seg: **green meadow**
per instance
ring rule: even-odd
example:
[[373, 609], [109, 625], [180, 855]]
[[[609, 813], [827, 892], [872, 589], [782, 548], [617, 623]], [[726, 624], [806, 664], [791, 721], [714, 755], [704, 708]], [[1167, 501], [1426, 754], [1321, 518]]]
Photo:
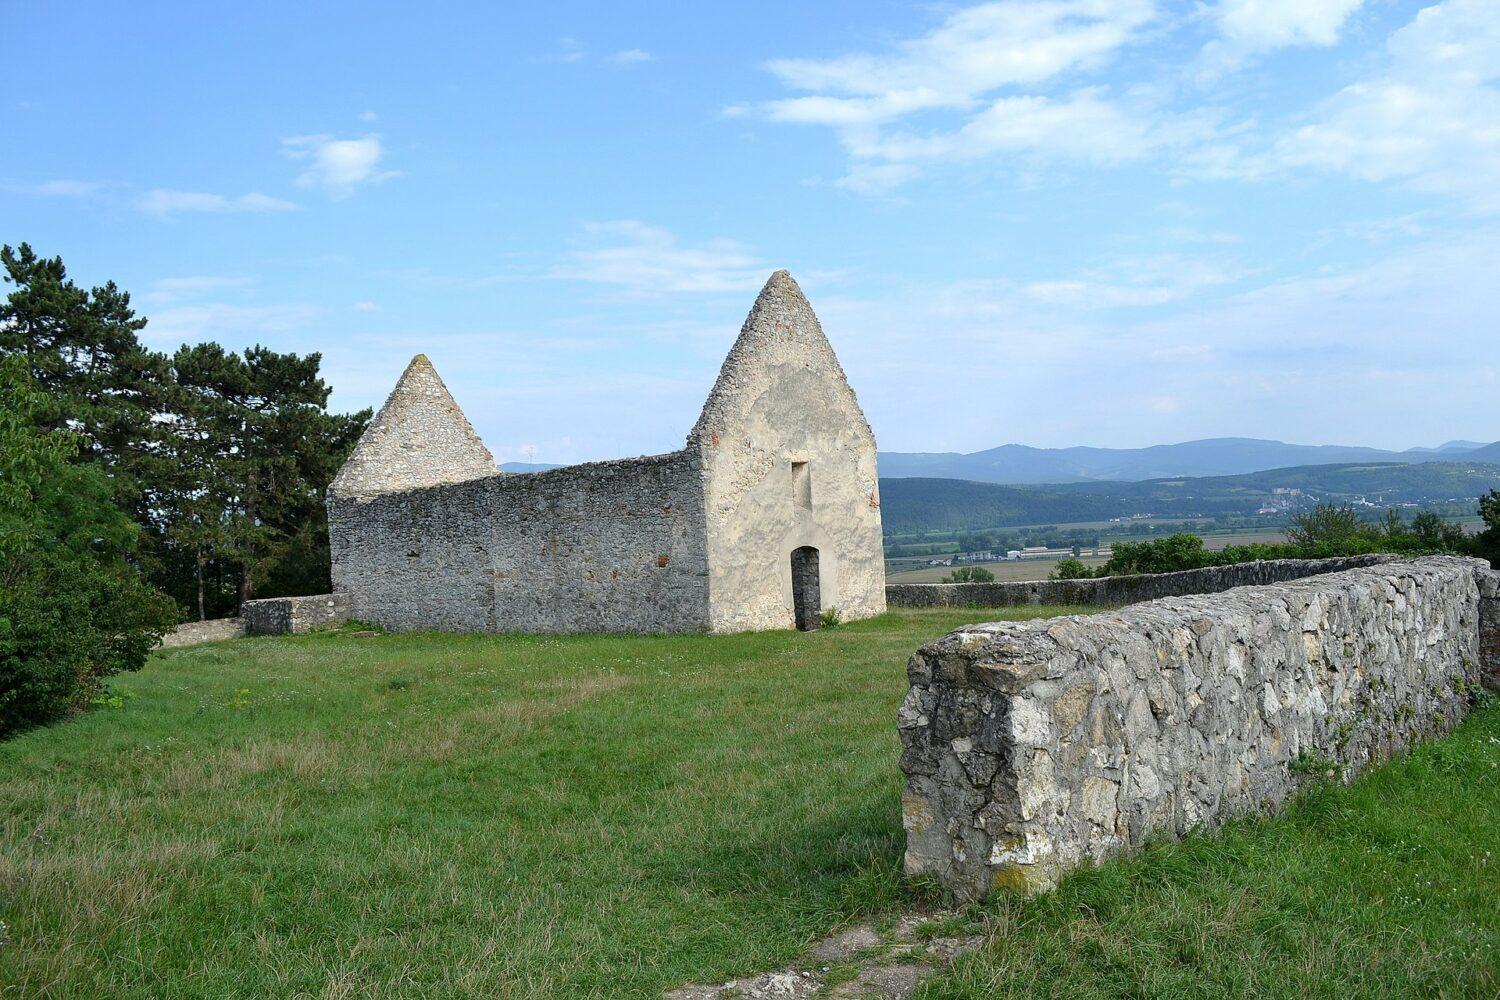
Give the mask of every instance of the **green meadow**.
[[[0, 744], [0, 997], [651, 997], [683, 982], [720, 980], [796, 963], [815, 938], [860, 919], [883, 920], [942, 901], [902, 880], [895, 710], [905, 691], [904, 660], [917, 645], [971, 619], [1064, 613], [1038, 609], [902, 611], [820, 632], [678, 637], [571, 637], [325, 634], [228, 642], [158, 653], [142, 672], [117, 679], [108, 702], [77, 718]], [[1492, 996], [1500, 989], [1500, 710], [1484, 708], [1454, 735], [1347, 786], [1312, 789], [1287, 813], [1078, 874], [1042, 900], [996, 899], [971, 915], [989, 931], [987, 948], [924, 986], [920, 997], [1393, 995]]]

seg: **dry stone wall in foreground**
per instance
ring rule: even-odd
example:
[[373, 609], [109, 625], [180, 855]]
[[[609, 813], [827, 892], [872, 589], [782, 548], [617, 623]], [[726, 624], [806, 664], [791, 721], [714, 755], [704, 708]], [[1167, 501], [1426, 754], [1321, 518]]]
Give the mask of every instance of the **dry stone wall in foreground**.
[[1478, 560], [1434, 556], [1202, 596], [1169, 598], [1101, 614], [967, 626], [921, 648], [909, 662], [910, 689], [899, 711], [908, 873], [935, 877], [962, 896], [974, 898], [1004, 886], [1033, 891], [1050, 888], [1066, 869], [1137, 847], [1149, 836], [1176, 836], [1217, 825], [1238, 814], [1276, 810], [1295, 790], [1307, 765], [1326, 760], [1348, 775], [1453, 726], [1465, 714], [1481, 679], [1481, 593], [1495, 595], [1495, 576]]

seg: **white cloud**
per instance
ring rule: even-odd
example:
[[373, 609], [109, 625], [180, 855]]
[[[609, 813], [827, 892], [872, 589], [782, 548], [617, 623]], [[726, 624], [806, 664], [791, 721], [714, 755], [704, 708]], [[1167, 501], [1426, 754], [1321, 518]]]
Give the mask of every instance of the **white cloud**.
[[249, 306], [221, 303], [200, 303], [167, 308], [152, 313], [143, 335], [148, 342], [161, 347], [212, 340], [229, 346], [252, 344], [258, 340], [301, 330], [323, 313], [320, 307], [304, 304]]
[[619, 65], [630, 65], [654, 61], [654, 54], [638, 48], [633, 48], [616, 52], [609, 57], [609, 61]]
[[1220, 32], [1227, 39], [1241, 46], [1260, 49], [1297, 45], [1327, 46], [1336, 43], [1347, 18], [1363, 4], [1364, 0], [1220, 0], [1214, 11]]
[[56, 179], [41, 183], [34, 188], [35, 193], [46, 196], [69, 197], [89, 197], [99, 192], [105, 185], [101, 182], [64, 179]]
[[249, 287], [254, 284], [253, 279], [242, 276], [227, 276], [202, 275], [164, 278], [152, 283], [146, 294], [147, 301], [158, 304], [164, 304], [197, 298], [209, 293], [221, 292], [230, 289]]
[[1150, 123], [1102, 97], [1098, 91], [1086, 90], [1058, 99], [1041, 96], [1005, 97], [996, 100], [955, 131], [924, 135], [894, 134], [850, 140], [851, 149], [856, 156], [905, 164], [926, 160], [972, 159], [1002, 152], [1032, 152], [1060, 158], [1113, 164], [1141, 157], [1155, 144]]
[[550, 277], [616, 286], [638, 295], [693, 292], [722, 292], [757, 289], [772, 270], [733, 240], [714, 239], [697, 246], [683, 245], [676, 235], [665, 229], [629, 219], [589, 225], [585, 232], [587, 246], [572, 253], [566, 263], [550, 272]]
[[1085, 272], [1077, 277], [1034, 282], [1025, 285], [1021, 290], [1026, 297], [1037, 302], [1083, 310], [1093, 310], [1161, 306], [1186, 300], [1199, 293], [1230, 284], [1244, 277], [1245, 270], [1201, 258], [1169, 254], [1148, 258], [1123, 258]]
[[1347, 21], [1366, 0], [1220, 0], [1209, 12], [1220, 35], [1205, 46], [1200, 59], [1199, 80], [1208, 83], [1221, 75], [1241, 67], [1256, 55], [1284, 47], [1303, 46], [1327, 47], [1336, 44]]
[[[758, 108], [771, 121], [833, 127], [853, 161], [840, 185], [861, 192], [884, 192], [919, 175], [921, 164], [977, 159], [1006, 153], [1111, 165], [1138, 158], [1170, 138], [1172, 132], [1152, 122], [1153, 110], [1117, 103], [1102, 88], [1070, 86], [1063, 94], [996, 93], [1003, 90], [1055, 88], [1081, 72], [1099, 68], [1139, 36], [1157, 15], [1151, 0], [1018, 0], [981, 5], [954, 13], [937, 28], [884, 54], [856, 53], [828, 59], [778, 59], [767, 66], [788, 88], [809, 93], [763, 103]], [[954, 124], [935, 128], [925, 119], [939, 111]], [[725, 114], [743, 113], [739, 106], [729, 106]]]
[[210, 193], [184, 191], [158, 188], [148, 192], [138, 201], [137, 206], [144, 213], [162, 215], [192, 212], [224, 213], [235, 212], [271, 212], [292, 210], [298, 207], [294, 203], [256, 192], [233, 197]]
[[982, 95], [1005, 86], [1041, 83], [1069, 70], [1095, 65], [1124, 45], [1155, 15], [1150, 0], [1031, 0], [1027, 2], [989, 3], [957, 12], [927, 35], [898, 44], [894, 53], [879, 55], [859, 53], [828, 59], [777, 59], [767, 66], [788, 87], [820, 95], [769, 102], [765, 109], [774, 119], [841, 126], [880, 123], [928, 108], [966, 108]]
[[333, 198], [349, 197], [358, 185], [378, 182], [399, 176], [399, 172], [378, 169], [385, 152], [379, 135], [367, 135], [359, 138], [341, 139], [325, 135], [307, 135], [283, 139], [283, 146], [291, 158], [308, 161], [308, 167], [296, 180], [300, 186], [321, 188]]
[[1481, 211], [1500, 211], [1500, 88], [1500, 19], [1491, 0], [1449, 0], [1424, 9], [1387, 41], [1388, 65], [1383, 71], [1347, 86], [1315, 109], [1308, 123], [1282, 136], [1266, 159], [1271, 168], [1301, 168], [1340, 173], [1373, 182], [1402, 181], [1422, 191], [1459, 196]]

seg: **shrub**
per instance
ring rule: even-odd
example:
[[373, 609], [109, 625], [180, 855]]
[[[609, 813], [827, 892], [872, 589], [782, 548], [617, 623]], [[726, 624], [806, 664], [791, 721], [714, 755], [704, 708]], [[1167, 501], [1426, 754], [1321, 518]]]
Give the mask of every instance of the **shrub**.
[[1059, 561], [1051, 574], [1051, 579], [1060, 580], [1086, 579], [1094, 577], [1095, 573], [1092, 568], [1076, 557], [1068, 557]]
[[144, 585], [131, 561], [138, 529], [113, 503], [110, 481], [96, 466], [72, 462], [79, 446], [75, 435], [44, 430], [38, 421], [49, 403], [17, 362], [0, 360], [0, 736], [56, 719], [100, 695], [105, 677], [141, 666], [163, 632], [177, 620], [172, 604]]
[[837, 628], [842, 622], [842, 618], [841, 611], [836, 607], [831, 607], [820, 611], [820, 626], [823, 628]]
[[1202, 538], [1188, 533], [1176, 533], [1166, 538], [1135, 542], [1118, 542], [1113, 545], [1111, 559], [1100, 569], [1099, 576], [1171, 572], [1213, 565], [1219, 561], [1218, 555], [1205, 549]]
[[992, 582], [996, 579], [993, 573], [981, 567], [961, 567], [944, 577], [942, 583], [983, 583]]
[[1500, 568], [1500, 491], [1492, 491], [1479, 502], [1479, 513], [1486, 525], [1486, 530], [1469, 539], [1468, 551], [1477, 556], [1488, 559], [1493, 567]]

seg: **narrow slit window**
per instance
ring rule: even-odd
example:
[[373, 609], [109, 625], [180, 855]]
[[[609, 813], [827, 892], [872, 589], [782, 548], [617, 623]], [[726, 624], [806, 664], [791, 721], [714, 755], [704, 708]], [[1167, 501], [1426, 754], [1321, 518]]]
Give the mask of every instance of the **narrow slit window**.
[[811, 472], [809, 462], [791, 462], [794, 506], [801, 509], [812, 509], [812, 493]]

